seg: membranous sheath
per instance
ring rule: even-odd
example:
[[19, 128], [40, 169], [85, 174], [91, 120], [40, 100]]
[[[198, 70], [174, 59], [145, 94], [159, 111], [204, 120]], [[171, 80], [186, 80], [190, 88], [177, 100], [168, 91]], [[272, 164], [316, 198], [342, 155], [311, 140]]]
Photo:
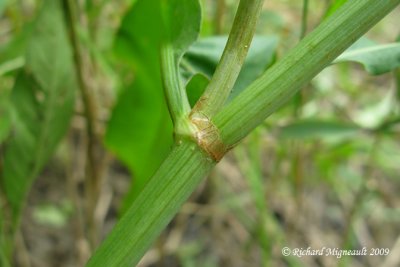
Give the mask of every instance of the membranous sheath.
[[217, 162], [219, 162], [228, 150], [221, 140], [218, 128], [211, 122], [210, 118], [203, 113], [200, 112], [190, 113], [190, 120], [197, 129], [193, 136], [195, 140], [199, 147], [203, 149], [211, 158]]

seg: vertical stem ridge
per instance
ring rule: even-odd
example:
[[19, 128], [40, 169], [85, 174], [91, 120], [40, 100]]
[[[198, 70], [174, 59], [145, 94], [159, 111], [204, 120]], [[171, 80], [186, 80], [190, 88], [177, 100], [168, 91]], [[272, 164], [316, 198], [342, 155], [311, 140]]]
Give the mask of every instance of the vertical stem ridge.
[[93, 248], [97, 242], [97, 228], [94, 216], [97, 200], [100, 190], [100, 176], [99, 169], [96, 165], [96, 149], [100, 139], [97, 135], [94, 123], [96, 122], [97, 118], [96, 110], [90, 90], [85, 81], [84, 76], [84, 67], [81, 50], [79, 45], [76, 22], [78, 19], [75, 13], [75, 6], [73, 0], [63, 0], [64, 11], [69, 37], [73, 52], [73, 57], [78, 85], [81, 93], [81, 98], [83, 102], [86, 126], [87, 142], [86, 150], [88, 163], [87, 168], [86, 189], [88, 205], [87, 210], [87, 217], [89, 228], [89, 239]]
[[164, 44], [161, 49], [161, 63], [162, 77], [166, 99], [167, 99], [168, 107], [174, 124], [175, 130], [179, 125], [179, 121], [187, 116], [190, 112], [190, 104], [189, 104], [185, 88], [183, 86], [181, 81], [179, 72], [178, 63], [173, 48], [171, 44]]

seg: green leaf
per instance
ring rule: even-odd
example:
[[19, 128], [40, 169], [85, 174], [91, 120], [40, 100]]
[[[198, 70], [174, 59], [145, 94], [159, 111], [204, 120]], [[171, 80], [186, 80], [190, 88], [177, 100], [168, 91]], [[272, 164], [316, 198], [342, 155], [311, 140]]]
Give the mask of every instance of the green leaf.
[[324, 18], [326, 18], [330, 16], [335, 12], [343, 5], [349, 0], [335, 0], [329, 7], [324, 16]]
[[0, 76], [2, 76], [8, 73], [19, 69], [23, 67], [25, 63], [24, 59], [23, 57], [19, 57], [17, 58], [16, 58], [0, 64]]
[[362, 64], [367, 72], [373, 75], [378, 75], [386, 73], [400, 67], [400, 43], [393, 43], [381, 45], [377, 45], [371, 41], [366, 41], [364, 37], [358, 41], [351, 47], [338, 57], [333, 63], [350, 62], [356, 62]]
[[11, 96], [11, 103], [13, 107], [12, 134], [5, 146], [2, 180], [7, 198], [12, 208], [14, 220], [18, 220], [18, 215], [31, 184], [44, 166], [69, 127], [69, 121], [72, 115], [75, 87], [75, 74], [72, 64], [72, 56], [61, 10], [60, 1], [48, 0], [43, 3], [41, 11], [37, 19], [31, 36], [28, 41], [26, 57], [26, 69], [20, 72], [16, 80]]
[[139, 0], [125, 15], [115, 41], [114, 50], [116, 55], [124, 64], [128, 80], [133, 71], [135, 75], [134, 80], [123, 83], [123, 89], [113, 110], [107, 129], [105, 139], [106, 146], [127, 166], [134, 177], [132, 185], [122, 209], [127, 207], [141, 190], [148, 179], [154, 172], [167, 155], [172, 144], [172, 124], [164, 97], [161, 79], [160, 68], [159, 49], [165, 33], [162, 32], [163, 25], [161, 15], [160, 0]]
[[201, 96], [205, 90], [209, 82], [209, 79], [205, 76], [204, 75], [199, 73], [199, 74], [194, 75], [189, 81], [186, 86], [187, 93], [190, 105], [193, 107]]
[[0, 46], [0, 76], [1, 76], [11, 71], [22, 68], [25, 63], [25, 56], [27, 48], [28, 39], [31, 35], [33, 26], [31, 22], [30, 24], [25, 24], [23, 28], [18, 32], [16, 32], [10, 41]]
[[184, 132], [186, 127], [184, 122], [190, 112], [190, 105], [181, 78], [179, 67], [179, 63], [183, 55], [191, 44], [197, 39], [199, 33], [201, 21], [201, 9], [198, 0], [188, 0], [184, 1], [174, 0], [166, 0], [162, 2], [162, 8], [166, 33], [166, 38], [161, 47], [161, 65], [163, 86], [169, 109], [175, 129], [176, 133]]
[[[273, 36], [255, 36], [250, 47], [246, 60], [230, 96], [230, 101], [247, 87], [252, 82], [262, 74], [274, 61], [276, 48], [278, 41], [277, 37]], [[213, 37], [201, 39], [194, 44], [185, 55], [181, 66], [186, 72], [181, 73], [187, 78], [188, 78], [197, 73], [201, 73], [210, 78], [213, 74], [220, 59], [227, 41], [227, 37], [224, 37]]]
[[285, 126], [280, 128], [279, 133], [280, 138], [299, 139], [313, 139], [336, 140], [346, 138], [353, 137], [359, 133], [361, 129], [356, 125], [348, 123], [337, 121], [319, 120], [316, 119], [312, 120], [305, 120], [296, 122]]
[[11, 129], [11, 112], [10, 108], [8, 92], [5, 89], [4, 91], [0, 91], [0, 138], [0, 146], [2, 143], [7, 137]]
[[195, 42], [199, 35], [201, 20], [201, 8], [198, 0], [187, 0], [183, 1], [179, 0], [165, 0], [161, 2], [164, 21], [167, 36], [167, 41], [172, 44], [177, 60], [184, 54], [192, 43]]

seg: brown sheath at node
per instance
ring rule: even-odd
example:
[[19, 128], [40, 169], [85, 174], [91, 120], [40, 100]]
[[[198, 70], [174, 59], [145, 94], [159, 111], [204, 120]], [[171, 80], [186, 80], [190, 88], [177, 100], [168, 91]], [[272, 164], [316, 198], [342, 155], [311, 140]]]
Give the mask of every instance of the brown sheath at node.
[[218, 128], [217, 128], [205, 114], [199, 113], [191, 113], [190, 118], [191, 122], [196, 126], [197, 130], [195, 133], [194, 137], [199, 147], [203, 149], [211, 158], [217, 162], [219, 162], [228, 150], [221, 140]]

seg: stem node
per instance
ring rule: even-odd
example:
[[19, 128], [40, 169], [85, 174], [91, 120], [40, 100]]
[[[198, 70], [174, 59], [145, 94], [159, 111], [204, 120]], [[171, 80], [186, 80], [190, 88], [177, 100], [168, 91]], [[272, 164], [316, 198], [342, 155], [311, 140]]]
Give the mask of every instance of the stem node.
[[195, 132], [193, 136], [198, 146], [212, 158], [215, 162], [219, 162], [229, 149], [222, 141], [220, 135], [219, 130], [211, 121], [208, 116], [200, 112], [190, 113], [190, 120], [197, 130]]

